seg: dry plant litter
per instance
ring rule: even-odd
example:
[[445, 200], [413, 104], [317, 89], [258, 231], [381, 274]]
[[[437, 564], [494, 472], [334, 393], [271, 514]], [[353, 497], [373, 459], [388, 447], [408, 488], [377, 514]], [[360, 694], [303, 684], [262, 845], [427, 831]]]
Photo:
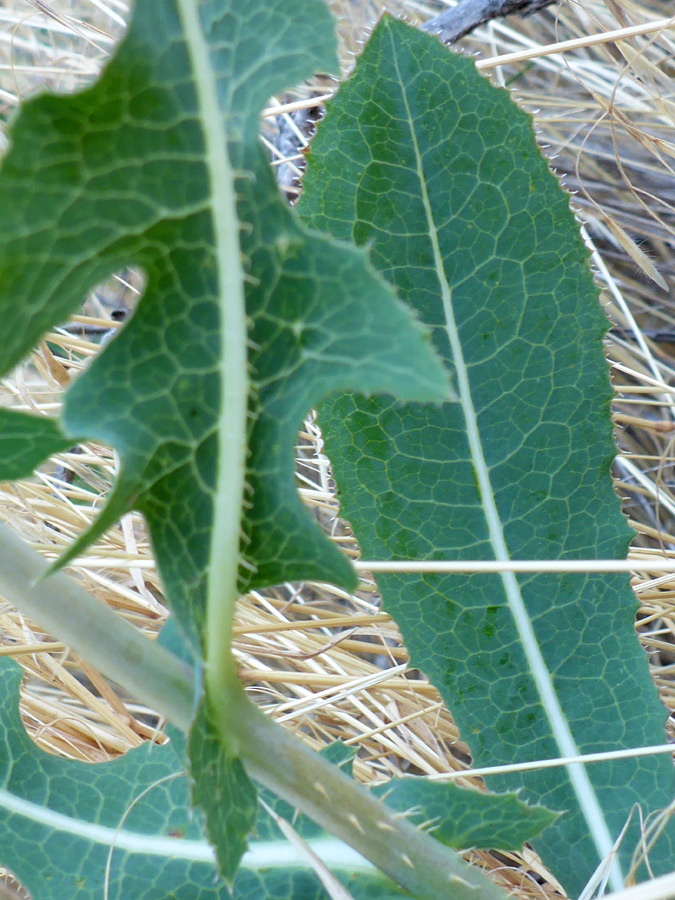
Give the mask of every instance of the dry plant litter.
[[[611, 0], [564, 0], [530, 17], [495, 20], [462, 39], [456, 47], [474, 55], [497, 83], [508, 86], [535, 118], [539, 139], [579, 212], [612, 328], [606, 342], [616, 393], [614, 411], [619, 452], [613, 475], [636, 534], [631, 553], [641, 571], [631, 579], [640, 605], [637, 626], [665, 706], [675, 711], [675, 576], [649, 571], [650, 562], [675, 557], [675, 306], [670, 292], [675, 284], [675, 20], [664, 21], [664, 4]], [[316, 748], [339, 738], [359, 748], [355, 771], [360, 780], [380, 780], [405, 772], [445, 778], [470, 766], [470, 753], [435, 691], [417, 671], [411, 671], [395, 625], [381, 610], [375, 581], [366, 575], [354, 596], [324, 584], [286, 585], [242, 598], [237, 621], [237, 655], [243, 679], [263, 706]], [[27, 671], [21, 711], [29, 734], [47, 751], [94, 762], [111, 758], [146, 740], [162, 741], [162, 721], [109, 684], [93, 668], [0, 600], [0, 653], [13, 655]], [[122, 0], [5, 0], [0, 12], [0, 153], [6, 147], [5, 126], [21, 100], [42, 87], [67, 93], [92, 81], [122, 33], [130, 7]], [[0, 517], [47, 557], [53, 559], [96, 514], [115, 475], [116, 461], [111, 449], [92, 443], [56, 458], [29, 481], [1, 486]], [[0, 386], [1, 402], [15, 408], [55, 414], [62, 390], [120, 324], [113, 311], [132, 309], [143, 283], [137, 273], [127, 270], [91, 294], [79, 315], [45, 338], [29, 363]], [[165, 619], [161, 588], [141, 516], [129, 515], [70, 568], [70, 575], [148, 634], [156, 636]], [[349, 555], [359, 555], [347, 525], [341, 522], [319, 428], [310, 416], [297, 440], [297, 481], [304, 500]], [[562, 890], [532, 851], [521, 854], [470, 854], [519, 898], [552, 897]], [[260, 132], [276, 165], [302, 166], [300, 151], [287, 158], [275, 151], [277, 129], [295, 107], [313, 107], [336, 86], [325, 77], [271, 100]], [[377, 0], [331, 0], [339, 25], [345, 70], [384, 5]], [[420, 24], [443, 7], [443, 3], [393, 0], [385, 8]], [[24, 896], [9, 874], [0, 880], [0, 898]], [[512, 58], [497, 65], [490, 61], [507, 53]], [[616, 29], [624, 29], [622, 38], [607, 39]], [[556, 46], [573, 40], [572, 50]]]

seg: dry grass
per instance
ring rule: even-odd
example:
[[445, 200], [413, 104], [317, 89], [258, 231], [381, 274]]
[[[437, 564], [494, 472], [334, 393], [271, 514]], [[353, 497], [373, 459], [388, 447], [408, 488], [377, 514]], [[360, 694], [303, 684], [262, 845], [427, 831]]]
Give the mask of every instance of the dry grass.
[[[490, 76], [517, 91], [521, 103], [535, 113], [540, 136], [587, 226], [608, 314], [616, 326], [607, 340], [617, 393], [615, 408], [620, 454], [616, 463], [617, 486], [636, 534], [633, 553], [641, 558], [675, 554], [675, 493], [671, 471], [675, 456], [675, 308], [666, 290], [675, 281], [675, 219], [673, 61], [675, 29], [494, 68]], [[404, 772], [434, 775], [466, 768], [470, 757], [438, 695], [419, 674], [406, 669], [406, 654], [394, 624], [380, 611], [376, 585], [366, 580], [354, 596], [323, 585], [288, 586], [243, 598], [239, 609], [237, 653], [243, 676], [260, 702], [317, 747], [339, 737], [360, 747], [355, 773], [366, 781]], [[27, 728], [38, 743], [50, 751], [92, 761], [110, 758], [145, 739], [160, 739], [159, 724], [148, 711], [113, 691], [96, 672], [11, 608], [0, 607], [0, 652], [13, 654], [29, 674], [22, 709]], [[6, 121], [20, 99], [42, 84], [64, 92], [88, 82], [106, 58], [128, 12], [123, 0], [52, 0], [52, 4], [6, 0], [0, 11], [0, 119]], [[115, 460], [109, 449], [93, 445], [46, 465], [35, 480], [5, 486], [0, 495], [0, 516], [51, 557], [94, 516], [115, 473]], [[161, 588], [141, 519], [130, 515], [69, 571], [75, 578], [151, 635], [164, 622]], [[482, 59], [658, 19], [665, 6], [614, 0], [567, 2], [531, 17], [490, 23], [462, 41], [461, 46]], [[3, 385], [3, 401], [15, 407], [54, 412], [62, 388], [99, 346], [81, 326], [109, 320], [111, 307], [133, 305], [138, 284], [116, 282], [97, 290], [84, 308], [89, 320], [50, 336], [52, 351], [38, 347], [30, 364]], [[640, 604], [639, 630], [665, 705], [675, 711], [675, 576], [632, 578]], [[356, 552], [350, 537], [336, 519], [336, 503], [319, 433], [310, 419], [298, 442], [298, 481], [304, 497], [350, 552]], [[532, 853], [523, 856], [474, 854], [520, 897], [554, 895], [557, 884]], [[345, 64], [382, 4], [375, 0], [332, 0], [341, 22]], [[437, 8], [416, 0], [399, 0], [388, 7], [421, 21]], [[315, 96], [332, 86], [325, 82], [303, 87], [271, 103]], [[67, 470], [76, 474], [71, 484], [63, 478]]]

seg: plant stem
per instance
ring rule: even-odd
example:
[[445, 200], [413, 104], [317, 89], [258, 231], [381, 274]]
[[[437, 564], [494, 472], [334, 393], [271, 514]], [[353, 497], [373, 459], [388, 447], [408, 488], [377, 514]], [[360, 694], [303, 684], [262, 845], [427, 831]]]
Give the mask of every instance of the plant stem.
[[504, 17], [517, 11], [522, 15], [527, 15], [551, 5], [557, 0], [461, 0], [458, 4], [426, 21], [422, 27], [426, 31], [437, 33], [444, 43], [453, 43], [482, 24], [498, 17]]
[[[256, 708], [247, 698], [238, 679], [230, 691], [230, 702], [244, 762], [251, 776], [334, 834], [421, 900], [506, 900], [506, 893], [476, 868], [463, 861], [459, 855], [390, 810], [383, 803]], [[0, 594], [99, 668], [101, 672], [188, 733], [193, 719], [194, 676], [192, 670], [159, 644], [148, 638], [62, 573], [38, 580], [48, 564], [10, 529], [0, 523]]]
[[97, 667], [101, 672], [187, 732], [193, 717], [194, 678], [191, 668], [162, 646], [144, 636], [139, 630], [62, 573], [42, 577], [48, 568], [48, 563], [5, 524], [0, 523], [0, 595]]
[[302, 743], [292, 734], [265, 715], [245, 696], [242, 688], [237, 720], [242, 755], [249, 774], [346, 843], [420, 900], [505, 900], [507, 894], [476, 868], [464, 861], [458, 854], [392, 811], [363, 787]]

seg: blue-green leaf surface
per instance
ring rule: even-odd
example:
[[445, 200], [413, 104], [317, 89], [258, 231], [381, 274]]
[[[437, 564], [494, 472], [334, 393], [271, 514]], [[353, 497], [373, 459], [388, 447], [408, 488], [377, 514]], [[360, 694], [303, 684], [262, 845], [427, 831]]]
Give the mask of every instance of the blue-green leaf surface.
[[[306, 859], [292, 848], [274, 820], [260, 807], [248, 851], [232, 883], [232, 895], [216, 874], [214, 854], [201, 823], [202, 815], [191, 810], [187, 775], [184, 769], [185, 737], [169, 728], [170, 742], [160, 746], [149, 742], [110, 762], [93, 764], [58, 758], [37, 748], [26, 732], [18, 712], [22, 668], [5, 655], [0, 660], [0, 864], [10, 867], [37, 900], [62, 900], [73, 895], [80, 900], [102, 900], [109, 858], [109, 900], [164, 900], [168, 897], [196, 900], [328, 900], [327, 893]], [[287, 820], [357, 900], [391, 900], [407, 896], [347, 847], [266, 790], [260, 791], [266, 803]], [[439, 791], [415, 793], [411, 778], [411, 789], [393, 804], [422, 821], [444, 828], [438, 814], [457, 821], [453, 834], [464, 834], [457, 844], [475, 843], [475, 824], [462, 819], [465, 806], [439, 808], [446, 785], [430, 785]], [[517, 829], [526, 840], [547, 822], [523, 804], [507, 804], [502, 815], [495, 807], [499, 798], [478, 796], [475, 821], [494, 820], [494, 833]], [[186, 649], [171, 620], [159, 640], [183, 657]], [[335, 764], [348, 764], [354, 751], [336, 743], [321, 753]], [[225, 830], [241, 833], [228, 823]]]
[[[217, 877], [214, 854], [201, 826], [201, 817], [191, 812], [187, 776], [184, 769], [185, 745], [181, 734], [170, 728], [171, 742], [160, 746], [148, 742], [112, 762], [92, 764], [58, 758], [37, 748], [26, 732], [17, 709], [22, 669], [6, 655], [0, 658], [0, 864], [10, 867], [36, 900], [102, 900], [109, 856], [108, 900], [231, 900], [328, 900], [327, 894], [306, 860], [299, 858], [267, 814], [260, 810], [255, 830], [261, 838], [253, 841], [233, 884], [232, 893]], [[305, 832], [311, 846], [345, 884], [355, 900], [387, 900], [406, 896], [338, 841], [315, 829]]]
[[[227, 382], [249, 410], [246, 511], [242, 518], [241, 589], [305, 577], [352, 584], [352, 567], [303, 511], [293, 479], [294, 440], [304, 415], [326, 392], [349, 387], [370, 391], [387, 390], [422, 399], [448, 395], [448, 381], [424, 333], [368, 263], [366, 253], [304, 231], [279, 194], [258, 137], [258, 113], [270, 95], [319, 70], [336, 70], [333, 24], [322, 0], [199, 0], [160, 0], [138, 4], [125, 38], [97, 84], [70, 97], [41, 96], [25, 103], [10, 131], [10, 147], [0, 169], [0, 317], [3, 373], [21, 361], [44, 332], [81, 305], [88, 291], [113, 272], [132, 264], [143, 267], [148, 283], [134, 316], [67, 393], [61, 428], [63, 442], [92, 437], [115, 446], [123, 463], [115, 490], [93, 528], [70, 550], [71, 557], [131, 507], [145, 512], [169, 601], [189, 636], [199, 646], [211, 549], [212, 503], [219, 489], [217, 435], [224, 407], [220, 384]], [[238, 289], [245, 293], [249, 346], [239, 369], [222, 356], [228, 304]], [[16, 477], [13, 447], [0, 461], [0, 479]], [[45, 425], [24, 414], [23, 430], [36, 436]], [[38, 445], [45, 453], [62, 444], [49, 432]]]
[[10, 409], [0, 409], [0, 479], [5, 480], [13, 480], [28, 476], [47, 456], [67, 450], [74, 442], [64, 435], [56, 420], [43, 416], [34, 416]]
[[456, 849], [487, 848], [506, 850], [521, 850], [525, 843], [531, 841], [555, 821], [557, 814], [539, 805], [531, 806], [524, 803], [513, 793], [495, 795], [447, 783], [431, 781], [418, 777], [402, 777], [379, 786], [374, 790], [388, 805], [400, 812], [407, 812], [411, 821], [430, 830], [436, 839]]
[[[306, 223], [322, 231], [370, 247], [372, 261], [433, 330], [434, 343], [454, 375], [461, 402], [422, 406], [344, 394], [319, 408], [339, 488], [342, 513], [352, 524], [366, 559], [555, 559], [624, 558], [631, 535], [610, 482], [609, 466], [614, 452], [609, 408], [610, 388], [601, 340], [607, 326], [569, 203], [536, 146], [530, 117], [476, 72], [473, 62], [448, 51], [436, 39], [386, 17], [375, 30], [352, 76], [332, 101], [311, 148], [300, 211]], [[399, 624], [414, 664], [425, 671], [445, 699], [480, 766], [663, 743], [665, 718], [634, 631], [635, 601], [624, 575], [378, 575], [385, 606]], [[638, 804], [645, 815], [670, 803], [675, 789], [671, 759], [655, 756], [490, 777], [491, 788], [526, 787], [525, 795], [565, 813], [534, 843], [570, 892], [580, 891]], [[673, 868], [673, 828], [669, 825], [649, 856], [655, 872]], [[636, 817], [624, 840], [620, 856], [625, 868], [639, 835]], [[615, 867], [612, 885], [622, 883]]]
[[[412, 400], [448, 396], [449, 378], [433, 353], [428, 336], [367, 261], [366, 252], [305, 231], [280, 196], [258, 136], [259, 113], [269, 96], [316, 72], [337, 69], [332, 21], [322, 0], [159, 0], [137, 4], [126, 36], [96, 85], [72, 97], [41, 96], [25, 104], [9, 132], [10, 146], [0, 169], [0, 329], [2, 333], [2, 375], [23, 359], [43, 333], [73, 312], [97, 283], [130, 264], [143, 268], [147, 285], [131, 320], [68, 390], [60, 426], [14, 413], [13, 430], [33, 436], [30, 462], [77, 439], [93, 438], [115, 446], [121, 460], [119, 477], [101, 515], [60, 561], [65, 563], [131, 508], [145, 513], [168, 601], [197, 652], [205, 645], [206, 594], [211, 610], [226, 607], [209, 639], [224, 641], [238, 590], [309, 577], [351, 586], [355, 580], [350, 564], [301, 507], [294, 479], [294, 439], [305, 415], [326, 393], [336, 390], [390, 391]], [[211, 798], [209, 776], [216, 773], [223, 798], [229, 795], [237, 808], [206, 807], [225, 877], [232, 878], [252, 821], [254, 791], [239, 761], [226, 753], [216, 761], [212, 735], [198, 733], [191, 742], [196, 797]], [[16, 439], [0, 444], [0, 479], [17, 476]], [[215, 647], [210, 658], [229, 654], [230, 646]]]
[[231, 884], [247, 845], [246, 839], [256, 823], [257, 801], [256, 791], [245, 770], [241, 759], [229, 756], [224, 750], [209, 716], [207, 703], [201, 703], [190, 734], [188, 755], [194, 779], [193, 800], [206, 813], [206, 830], [211, 841], [217, 849], [221, 875]]
[[[419, 827], [430, 831], [437, 840], [455, 849], [484, 848], [507, 850], [519, 850], [555, 820], [557, 814], [541, 806], [531, 806], [523, 802], [513, 793], [496, 795], [420, 777], [398, 777], [372, 787], [372, 792], [386, 802], [389, 807], [406, 816]], [[304, 836], [319, 836], [324, 832], [304, 815], [294, 815], [294, 810], [285, 802], [266, 798], [270, 805], [287, 819], [291, 819]], [[338, 741], [322, 749], [321, 755], [350, 773], [354, 750]]]

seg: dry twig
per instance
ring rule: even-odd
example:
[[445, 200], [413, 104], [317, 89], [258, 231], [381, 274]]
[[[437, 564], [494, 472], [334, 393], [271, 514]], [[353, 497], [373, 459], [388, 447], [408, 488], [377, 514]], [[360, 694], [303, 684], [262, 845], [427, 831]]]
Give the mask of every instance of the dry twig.
[[453, 43], [479, 26], [493, 19], [505, 17], [514, 13], [528, 15], [552, 4], [558, 0], [461, 0], [456, 6], [447, 9], [425, 22], [422, 26], [424, 30], [437, 34], [444, 43]]

